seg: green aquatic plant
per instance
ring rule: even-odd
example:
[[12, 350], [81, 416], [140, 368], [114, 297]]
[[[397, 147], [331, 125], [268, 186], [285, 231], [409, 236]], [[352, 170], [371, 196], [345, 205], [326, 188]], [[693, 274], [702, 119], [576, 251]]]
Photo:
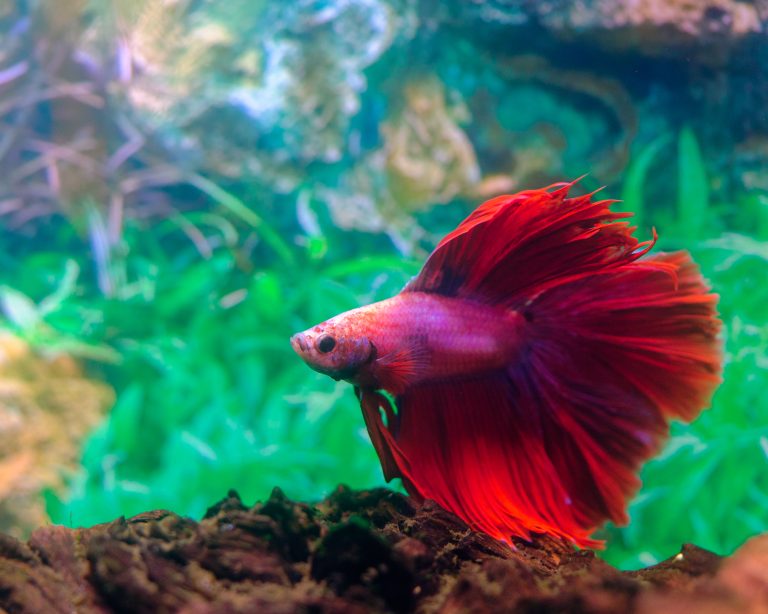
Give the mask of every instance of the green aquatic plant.
[[[6, 330], [39, 352], [51, 355], [61, 354], [105, 362], [119, 362], [119, 355], [105, 344], [89, 342], [76, 327], [70, 326], [73, 322], [66, 322], [66, 316], [61, 320], [68, 308], [75, 300], [76, 285], [80, 269], [73, 260], [66, 260], [64, 267], [64, 271], [49, 294], [37, 302], [22, 292], [6, 285], [0, 286], [0, 331]], [[80, 315], [87, 319], [87, 314], [83, 311]]]
[[631, 161], [626, 171], [621, 193], [622, 209], [633, 213], [632, 223], [644, 232], [647, 231], [645, 220], [645, 196], [644, 189], [650, 168], [659, 152], [667, 145], [670, 139], [669, 135], [663, 133], [645, 146]]
[[[350, 213], [352, 193], [343, 179], [350, 167], [364, 170], [359, 194], [374, 211], [382, 206], [374, 188], [383, 178], [365, 163], [381, 144], [383, 124], [407, 79], [387, 55], [415, 35], [416, 4], [375, 1], [334, 6], [255, 2], [215, 3], [113, 0], [68, 0], [62, 3], [5, 3], [0, 10], [4, 23], [19, 22], [0, 41], [0, 172], [0, 271], [0, 326], [41, 354], [71, 354], [87, 361], [90, 376], [103, 378], [119, 395], [108, 417], [89, 437], [82, 454], [82, 468], [69, 477], [70, 492], [48, 493], [48, 511], [55, 522], [83, 525], [162, 506], [195, 517], [233, 486], [249, 501], [266, 496], [276, 484], [298, 499], [318, 499], [341, 481], [361, 487], [383, 483], [352, 392], [307, 371], [291, 353], [287, 336], [335, 313], [394, 294], [419, 265], [399, 258], [387, 240], [334, 229], [304, 196], [336, 190], [337, 212]], [[627, 567], [668, 557], [686, 540], [725, 553], [768, 524], [768, 446], [766, 290], [768, 199], [764, 193], [735, 194], [732, 202], [717, 203], [700, 142], [691, 125], [653, 139], [633, 157], [625, 176], [622, 207], [633, 211], [643, 239], [657, 226], [662, 249], [690, 248], [717, 293], [725, 325], [726, 371], [712, 408], [691, 426], [676, 425], [665, 452], [648, 464], [628, 528], [610, 528], [608, 558]], [[465, 98], [467, 120], [458, 121], [475, 151], [464, 171], [520, 180], [586, 171], [585, 160], [609, 177], [621, 167], [638, 125], [636, 101], [618, 82], [524, 57], [501, 66], [451, 34], [449, 53], [426, 67], [446, 83], [446, 104]], [[422, 248], [461, 218], [456, 206], [431, 209], [416, 180], [408, 190], [419, 195]], [[431, 165], [441, 158], [440, 138], [427, 138], [419, 154]], [[409, 148], [403, 149], [398, 168], [409, 171]], [[586, 177], [584, 187], [599, 188], [598, 178]]]
[[709, 190], [707, 174], [697, 138], [690, 126], [685, 126], [680, 132], [678, 140], [678, 152], [677, 211], [678, 219], [685, 222], [681, 226], [683, 233], [682, 238], [688, 242], [692, 243], [702, 238], [709, 211]]
[[[187, 181], [208, 204], [193, 210], [176, 209], [150, 225], [128, 216], [113, 264], [119, 267], [114, 293], [102, 292], [88, 246], [65, 218], [58, 218], [45, 242], [32, 248], [8, 235], [1, 237], [0, 263], [3, 267], [2, 322], [42, 351], [76, 341], [91, 361], [91, 372], [109, 381], [119, 398], [106, 420], [91, 434], [83, 450], [81, 470], [71, 477], [69, 494], [48, 494], [48, 512], [57, 523], [84, 525], [161, 506], [195, 517], [232, 486], [248, 501], [266, 496], [276, 484], [298, 499], [318, 499], [341, 481], [361, 488], [383, 483], [379, 463], [367, 438], [356, 399], [345, 387], [309, 372], [294, 356], [287, 341], [291, 334], [340, 311], [393, 295], [419, 267], [419, 263], [399, 257], [388, 242], [331, 227], [320, 208], [298, 197], [300, 211], [247, 196], [258, 188], [235, 192], [206, 178], [190, 176]], [[764, 496], [768, 409], [763, 398], [768, 337], [763, 312], [768, 296], [760, 281], [766, 267], [766, 209], [760, 198], [752, 197], [739, 211], [734, 227], [754, 234], [714, 234], [714, 229], [734, 225], [712, 201], [694, 136], [679, 134], [654, 141], [631, 165], [624, 188], [627, 207], [642, 217], [642, 233], [657, 225], [665, 248], [689, 247], [721, 298], [720, 308], [726, 325], [726, 377], [712, 408], [691, 426], [677, 425], [664, 453], [645, 467], [644, 486], [630, 508], [632, 523], [623, 529], [609, 528], [608, 559], [627, 567], [670, 556], [686, 540], [726, 553], [767, 522]], [[651, 170], [662, 152], [674, 151], [687, 187], [674, 186], [667, 200], [658, 200]], [[425, 225], [447, 224], [444, 211], [425, 214]], [[686, 232], [687, 215], [706, 220], [696, 231]], [[684, 193], [700, 208], [680, 208]]]
[[[274, 251], [263, 255], [264, 263], [252, 272], [242, 269], [241, 245], [217, 244], [203, 258], [193, 242], [172, 253], [162, 248], [184, 236], [180, 224], [169, 222], [144, 233], [130, 226], [126, 230], [133, 250], [127, 266], [130, 277], [141, 274], [142, 282], [117, 296], [83, 298], [102, 313], [102, 323], [92, 335], [120, 353], [121, 365], [101, 367], [102, 374], [115, 386], [119, 397], [107, 420], [91, 435], [83, 451], [83, 470], [72, 479], [69, 497], [49, 495], [47, 507], [54, 521], [84, 525], [160, 506], [198, 517], [227, 487], [235, 487], [249, 500], [264, 497], [278, 484], [294, 497], [318, 499], [343, 481], [359, 488], [383, 483], [376, 456], [368, 441], [357, 402], [350, 390], [310, 374], [294, 357], [287, 340], [292, 332], [328, 315], [395, 292], [416, 271], [414, 263], [382, 254], [360, 259], [317, 258], [309, 248], [287, 247], [293, 267]], [[151, 265], [145, 260], [150, 253], [155, 257]]]
[[[252, 243], [260, 229], [224, 207], [219, 212], [179, 214], [149, 228], [129, 220], [125, 232], [131, 251], [124, 256], [125, 282], [119, 294], [104, 297], [92, 279], [70, 264], [62, 276], [60, 248], [71, 257], [77, 252], [66, 229], [50, 247], [7, 266], [4, 323], [34, 339], [36, 308], [51, 331], [112, 352], [121, 363], [92, 362], [92, 371], [113, 384], [119, 397], [106, 421], [91, 434], [83, 451], [82, 468], [70, 481], [69, 495], [48, 493], [48, 511], [54, 521], [81, 526], [161, 506], [196, 517], [227, 488], [234, 487], [249, 501], [266, 496], [275, 484], [299, 499], [318, 499], [340, 482], [362, 487], [383, 483], [378, 461], [366, 435], [357, 402], [349, 390], [309, 371], [295, 359], [287, 341], [290, 334], [340, 311], [393, 295], [420, 265], [393, 255], [392, 246], [371, 247], [366, 239], [319, 225], [310, 233], [301, 232], [293, 238], [269, 224], [291, 257], [286, 259], [267, 241]], [[762, 309], [768, 298], [759, 281], [766, 264], [765, 242], [733, 233], [699, 241], [693, 253], [719, 294], [727, 333], [725, 381], [709, 410], [691, 426], [677, 425], [666, 451], [646, 466], [642, 490], [630, 509], [632, 521], [628, 527], [610, 530], [607, 558], [628, 567], [669, 556], [686, 540], [723, 552], [731, 550], [766, 520], [763, 492], [767, 411], [762, 395], [768, 340]], [[84, 271], [91, 270], [87, 253], [81, 248], [76, 260]], [[41, 348], [52, 342], [50, 335], [37, 338]], [[647, 219], [653, 224], [657, 211], [648, 208]]]
[[[678, 242], [691, 244], [706, 236], [708, 223], [712, 214], [711, 210], [709, 181], [697, 137], [690, 126], [684, 126], [678, 134], [676, 140], [672, 134], [663, 133], [642, 147], [631, 160], [626, 172], [621, 193], [622, 208], [635, 214], [632, 221], [643, 233], [650, 231], [652, 221], [659, 227], [663, 242], [668, 244]], [[652, 184], [653, 170], [657, 167], [662, 153], [668, 154], [671, 143], [677, 146], [672, 157], [677, 173], [673, 179], [674, 195], [662, 192], [666, 198], [674, 198], [674, 206], [667, 200], [653, 204], [647, 193]], [[660, 174], [664, 179], [668, 179], [667, 174]]]

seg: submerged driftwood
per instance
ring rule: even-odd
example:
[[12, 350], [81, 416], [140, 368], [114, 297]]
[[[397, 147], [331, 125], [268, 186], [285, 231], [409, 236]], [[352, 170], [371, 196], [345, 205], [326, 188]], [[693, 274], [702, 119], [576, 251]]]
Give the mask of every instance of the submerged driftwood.
[[460, 520], [431, 503], [418, 507], [405, 497], [384, 489], [357, 492], [341, 487], [326, 500], [314, 506], [290, 501], [276, 488], [269, 500], [248, 509], [233, 490], [198, 522], [161, 510], [84, 529], [51, 526], [38, 529], [26, 544], [0, 535], [0, 606], [9, 612], [50, 613], [159, 612], [205, 613], [372, 612], [768, 612], [768, 535], [753, 539], [728, 559], [689, 544], [668, 561], [636, 572], [621, 572], [586, 551], [578, 552], [548, 537], [532, 543], [518, 542], [515, 549], [469, 529]]

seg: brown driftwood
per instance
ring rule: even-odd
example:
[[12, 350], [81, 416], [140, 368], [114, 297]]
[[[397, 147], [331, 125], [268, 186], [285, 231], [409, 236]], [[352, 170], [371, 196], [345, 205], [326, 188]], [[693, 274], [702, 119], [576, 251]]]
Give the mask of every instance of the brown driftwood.
[[580, 552], [547, 537], [532, 543], [516, 542], [516, 549], [468, 529], [460, 520], [431, 503], [416, 507], [408, 498], [384, 489], [356, 492], [342, 487], [316, 506], [293, 502], [276, 489], [268, 501], [247, 509], [233, 490], [198, 522], [161, 510], [84, 529], [50, 526], [38, 529], [26, 544], [0, 535], [0, 605], [6, 612], [95, 614], [108, 612], [210, 614], [215, 613], [366, 612], [734, 612], [768, 613], [768, 535], [753, 539], [728, 560], [690, 544], [666, 562], [635, 572], [621, 572], [586, 551]]

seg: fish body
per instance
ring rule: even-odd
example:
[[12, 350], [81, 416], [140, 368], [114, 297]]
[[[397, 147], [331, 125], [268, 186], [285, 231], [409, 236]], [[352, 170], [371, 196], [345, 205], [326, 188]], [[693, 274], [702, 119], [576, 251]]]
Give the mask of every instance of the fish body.
[[[392, 298], [340, 314], [292, 338], [292, 346], [312, 368], [338, 379], [344, 379], [356, 385], [398, 393], [408, 386], [455, 377], [465, 377], [497, 370], [512, 362], [521, 345], [520, 333], [521, 315], [513, 310], [469, 300], [452, 298], [421, 292], [401, 293]], [[326, 352], [321, 351], [321, 341], [333, 339], [333, 348]], [[364, 348], [360, 348], [360, 341], [365, 339]]]
[[399, 477], [415, 499], [432, 499], [476, 528], [502, 540], [548, 533], [583, 547], [600, 547], [590, 534], [608, 520], [626, 523], [626, 502], [639, 488], [638, 472], [642, 462], [657, 452], [668, 434], [670, 419], [692, 420], [708, 403], [720, 379], [722, 357], [716, 301], [687, 252], [648, 254], [656, 239], [639, 243], [625, 219], [629, 214], [610, 211], [612, 201], [568, 196], [572, 183], [498, 197], [483, 204], [438, 244], [419, 274], [395, 297], [340, 314], [291, 338], [292, 347], [311, 368], [354, 385], [366, 425], [387, 480]]

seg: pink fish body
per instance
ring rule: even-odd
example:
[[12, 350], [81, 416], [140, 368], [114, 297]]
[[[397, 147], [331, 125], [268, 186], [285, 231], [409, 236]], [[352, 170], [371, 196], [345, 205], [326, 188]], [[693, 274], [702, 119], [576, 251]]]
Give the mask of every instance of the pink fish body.
[[[293, 349], [315, 370], [353, 383], [386, 478], [401, 477], [409, 493], [418, 499], [431, 498], [475, 528], [503, 540], [544, 532], [583, 546], [600, 546], [589, 535], [605, 521], [626, 522], [626, 501], [639, 487], [637, 473], [642, 462], [656, 452], [667, 435], [669, 418], [691, 420], [706, 406], [720, 378], [721, 360], [716, 299], [685, 252], [647, 256], [654, 242], [638, 243], [623, 214], [609, 211], [610, 200], [593, 202], [590, 195], [568, 199], [569, 183], [552, 187], [503, 196], [484, 203], [438, 245], [419, 274], [395, 297], [340, 314], [291, 338]], [[394, 406], [381, 390], [394, 395]]]
[[[410, 385], [501, 368], [512, 360], [520, 347], [520, 314], [516, 311], [469, 301], [448, 298], [426, 293], [402, 293], [390, 299], [345, 312], [292, 338], [293, 347], [301, 354], [301, 344], [306, 345], [308, 357], [312, 357], [317, 370], [363, 387], [384, 388], [393, 393], [401, 391]], [[369, 341], [360, 355], [362, 363], [350, 373], [350, 356], [355, 351], [344, 347], [359, 344], [362, 339]], [[324, 337], [334, 339], [336, 351], [322, 352], [318, 349], [318, 340]]]

